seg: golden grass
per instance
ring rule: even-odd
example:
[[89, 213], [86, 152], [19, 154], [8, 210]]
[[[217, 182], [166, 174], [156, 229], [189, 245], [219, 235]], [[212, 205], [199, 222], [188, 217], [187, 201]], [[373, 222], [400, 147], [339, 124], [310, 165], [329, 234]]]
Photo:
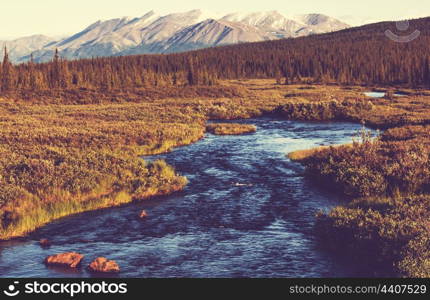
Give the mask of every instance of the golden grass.
[[238, 135], [250, 133], [255, 133], [257, 130], [256, 126], [247, 124], [227, 123], [211, 123], [206, 126], [206, 131], [216, 135]]
[[298, 162], [302, 161], [314, 155], [319, 152], [329, 148], [329, 146], [320, 146], [315, 148], [309, 149], [299, 150], [292, 152], [288, 153], [288, 155], [287, 155], [290, 160]]
[[290, 160], [298, 162], [301, 162], [312, 157], [321, 152], [325, 150], [327, 150], [333, 147], [333, 148], [342, 147], [352, 147], [352, 144], [342, 144], [340, 145], [320, 146], [314, 148], [301, 150], [294, 151], [287, 154], [287, 156]]

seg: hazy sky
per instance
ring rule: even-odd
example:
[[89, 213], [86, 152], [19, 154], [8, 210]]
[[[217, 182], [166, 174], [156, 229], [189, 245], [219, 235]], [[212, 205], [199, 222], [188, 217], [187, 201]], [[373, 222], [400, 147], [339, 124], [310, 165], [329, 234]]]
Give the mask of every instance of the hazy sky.
[[430, 1], [418, 0], [399, 1], [385, 0], [256, 0], [167, 0], [147, 1], [139, 0], [8, 0], [1, 0], [0, 7], [0, 38], [8, 38], [25, 36], [35, 34], [43, 34], [53, 36], [74, 33], [79, 31], [98, 20], [128, 16], [138, 17], [151, 10], [161, 13], [179, 12], [198, 8], [214, 12], [259, 11], [277, 10], [282, 13], [289, 15], [308, 13], [322, 13], [339, 18], [352, 25], [383, 20], [394, 20], [417, 17], [430, 16]]

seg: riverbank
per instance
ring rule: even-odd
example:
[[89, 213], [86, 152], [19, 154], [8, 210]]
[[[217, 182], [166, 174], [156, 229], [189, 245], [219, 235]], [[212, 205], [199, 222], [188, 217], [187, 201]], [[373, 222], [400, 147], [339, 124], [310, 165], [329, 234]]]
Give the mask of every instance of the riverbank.
[[[105, 178], [100, 181], [92, 182], [93, 186], [88, 191], [72, 193], [64, 188], [49, 188], [32, 194], [24, 189], [11, 186], [2, 187], [17, 195], [13, 201], [7, 201], [2, 206], [2, 227], [0, 231], [0, 240], [4, 240], [21, 237], [48, 223], [63, 217], [87, 211], [117, 206], [139, 200], [144, 200], [153, 197], [167, 195], [182, 190], [187, 184], [186, 178], [175, 173], [174, 169], [162, 161], [157, 161], [147, 164], [143, 163], [138, 159], [129, 158], [131, 165], [127, 167], [116, 166], [114, 171], [123, 172], [130, 177], [127, 181], [105, 174]], [[45, 177], [53, 175], [45, 172]], [[98, 172], [92, 169], [87, 172]], [[3, 197], [8, 196], [3, 193]]]
[[375, 140], [366, 135], [361, 141], [348, 146], [330, 147], [305, 151], [300, 160], [306, 167], [308, 174], [329, 187], [334, 188], [349, 196], [350, 202], [318, 215], [316, 229], [323, 245], [333, 251], [344, 253], [350, 253], [351, 257], [379, 266], [398, 276], [429, 278], [430, 274], [429, 264], [430, 260], [430, 233], [428, 220], [430, 216], [430, 126], [409, 126], [407, 127], [390, 129]]

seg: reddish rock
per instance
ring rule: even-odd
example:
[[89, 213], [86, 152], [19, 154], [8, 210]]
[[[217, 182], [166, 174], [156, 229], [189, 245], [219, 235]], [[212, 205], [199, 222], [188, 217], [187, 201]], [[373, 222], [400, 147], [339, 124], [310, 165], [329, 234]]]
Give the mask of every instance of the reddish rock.
[[40, 246], [43, 247], [47, 247], [51, 246], [51, 242], [47, 239], [41, 239], [39, 242]]
[[118, 265], [115, 261], [111, 260], [106, 259], [108, 258], [103, 257], [99, 257], [92, 262], [91, 263], [88, 267], [88, 268], [91, 272], [100, 273], [119, 273], [120, 269]]
[[45, 264], [51, 266], [57, 266], [74, 268], [78, 267], [82, 260], [84, 256], [78, 253], [74, 252], [68, 252], [66, 253], [65, 253], [49, 256], [45, 259]]
[[148, 217], [148, 213], [144, 210], [143, 210], [140, 215], [140, 218], [144, 218]]

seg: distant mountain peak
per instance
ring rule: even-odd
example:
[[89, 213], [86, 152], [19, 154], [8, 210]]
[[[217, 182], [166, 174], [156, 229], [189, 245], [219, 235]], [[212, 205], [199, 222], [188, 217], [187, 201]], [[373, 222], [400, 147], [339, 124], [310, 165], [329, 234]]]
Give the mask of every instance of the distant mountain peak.
[[221, 14], [199, 9], [189, 11], [160, 15], [152, 10], [139, 17], [124, 17], [107, 20], [100, 20], [90, 25], [81, 31], [58, 41], [50, 38], [31, 39], [26, 38], [5, 42], [0, 42], [0, 46], [6, 44], [11, 48], [11, 58], [16, 62], [26, 61], [32, 53], [36, 61], [44, 61], [52, 59], [52, 54], [58, 47], [61, 56], [71, 59], [99, 56], [107, 56], [152, 53], [168, 53], [221, 45], [269, 40], [293, 37], [339, 30], [348, 27], [348, 25], [328, 16], [321, 14], [310, 14], [289, 18], [275, 10], [254, 12]]
[[154, 10], [151, 10], [149, 11], [142, 16], [142, 18], [146, 18], [157, 14], [156, 13]]

